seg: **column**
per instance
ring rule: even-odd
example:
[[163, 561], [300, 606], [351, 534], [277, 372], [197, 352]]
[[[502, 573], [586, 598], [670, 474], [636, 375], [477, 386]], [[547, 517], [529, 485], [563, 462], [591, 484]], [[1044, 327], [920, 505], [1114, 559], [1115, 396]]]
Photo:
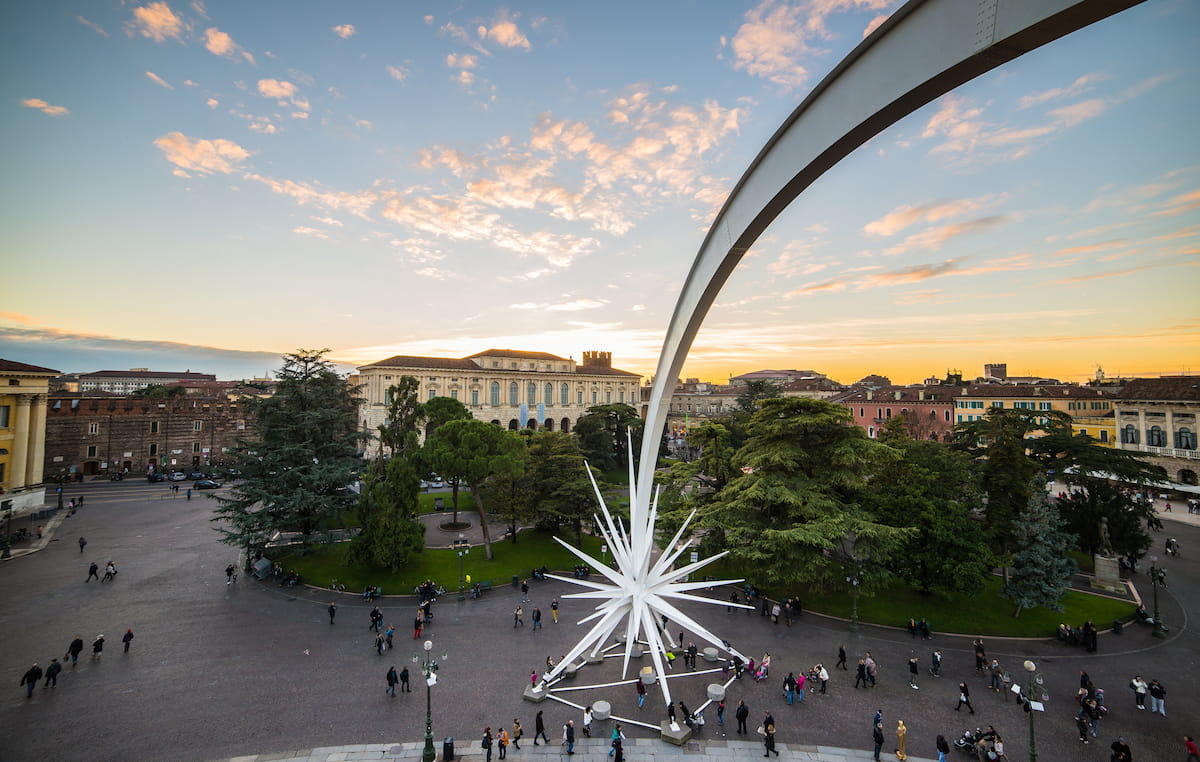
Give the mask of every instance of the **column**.
[[31, 416], [29, 436], [28, 441], [29, 445], [26, 470], [26, 485], [37, 484], [44, 482], [44, 464], [47, 409], [47, 395], [33, 395], [31, 402]]
[[13, 440], [13, 449], [10, 459], [11, 474], [10, 487], [14, 492], [22, 488], [27, 484], [26, 475], [29, 441], [29, 435], [31, 395], [15, 394], [16, 406], [16, 417]]

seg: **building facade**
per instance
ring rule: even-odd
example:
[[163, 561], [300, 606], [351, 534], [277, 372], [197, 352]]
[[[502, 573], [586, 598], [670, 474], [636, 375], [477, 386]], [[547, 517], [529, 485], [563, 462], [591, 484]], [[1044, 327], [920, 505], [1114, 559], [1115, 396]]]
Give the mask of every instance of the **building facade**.
[[58, 371], [18, 362], [0, 359], [0, 509], [6, 518], [11, 519], [39, 508], [45, 501], [42, 475], [47, 414], [47, 397], [50, 379], [58, 375]]
[[223, 397], [185, 397], [158, 399], [80, 392], [55, 394], [50, 397], [45, 438], [45, 477], [47, 481], [109, 474], [116, 471], [139, 477], [151, 471], [200, 470], [225, 462], [228, 450], [235, 447], [238, 439], [253, 437], [253, 424], [245, 416], [237, 401]]
[[216, 375], [190, 372], [168, 372], [152, 371], [142, 368], [125, 371], [104, 370], [77, 375], [77, 390], [81, 392], [91, 392], [100, 391], [118, 394], [131, 394], [153, 385], [166, 385], [178, 382], [216, 382]]
[[918, 386], [868, 388], [854, 388], [832, 398], [832, 401], [842, 405], [850, 411], [856, 425], [864, 429], [870, 438], [878, 438], [889, 418], [902, 417], [907, 421], [909, 437], [916, 439], [947, 442], [951, 440], [954, 423], [954, 398], [960, 388], [938, 385], [922, 385]]
[[1200, 376], [1178, 376], [1152, 379], [1136, 379], [1128, 383], [1114, 400], [1114, 414], [1119, 448], [1144, 453], [1148, 461], [1165, 469], [1169, 480], [1177, 489], [1193, 493], [1198, 483], [1197, 474], [1200, 469], [1200, 452], [1197, 448], [1198, 416], [1200, 412]]
[[640, 375], [611, 367], [611, 352], [583, 352], [583, 364], [548, 353], [503, 349], [490, 349], [465, 358], [444, 358], [409, 356], [396, 356], [357, 368], [364, 404], [360, 411], [360, 422], [364, 431], [373, 432], [384, 423], [386, 415], [386, 390], [404, 376], [417, 378], [422, 402], [441, 396], [456, 399], [465, 405], [476, 419], [491, 422], [513, 430], [528, 428], [550, 431], [571, 431], [578, 420], [592, 406], [622, 403], [638, 408]]
[[[1101, 388], [1063, 384], [995, 384], [985, 383], [956, 388], [954, 423], [962, 423], [982, 419], [990, 408], [1017, 409], [1031, 411], [1059, 411], [1074, 417], [1102, 417], [1113, 410], [1113, 391]], [[1107, 444], [1107, 434], [1098, 430], [1095, 439]]]

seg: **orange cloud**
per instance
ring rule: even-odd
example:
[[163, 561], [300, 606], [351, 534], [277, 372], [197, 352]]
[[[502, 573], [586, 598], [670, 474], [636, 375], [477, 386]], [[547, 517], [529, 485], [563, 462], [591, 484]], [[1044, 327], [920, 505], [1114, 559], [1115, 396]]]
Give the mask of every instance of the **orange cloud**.
[[1008, 223], [1014, 218], [1010, 215], [990, 215], [977, 219], [930, 228], [910, 236], [898, 245], [887, 248], [882, 253], [886, 255], [899, 255], [915, 249], [926, 250], [939, 250], [949, 241], [957, 237], [989, 231]]
[[144, 75], [158, 85], [167, 89], [172, 90], [175, 88], [156, 74], [147, 70]]
[[335, 34], [343, 39], [347, 39], [356, 33], [356, 29], [354, 25], [348, 24], [341, 25], [337, 25], [330, 28]]
[[36, 98], [29, 98], [21, 101], [21, 105], [30, 108], [36, 109], [49, 116], [60, 116], [70, 114], [69, 110], [65, 107], [52, 105], [42, 99]]
[[176, 131], [160, 137], [154, 141], [154, 145], [162, 151], [166, 159], [180, 168], [207, 174], [216, 172], [228, 174], [236, 170], [243, 161], [250, 156], [249, 152], [234, 142], [223, 139], [210, 140], [202, 139], [191, 140], [180, 132]]
[[989, 196], [948, 201], [937, 201], [916, 205], [907, 205], [901, 206], [879, 219], [869, 222], [864, 226], [863, 231], [867, 236], [891, 236], [922, 220], [933, 223], [965, 213], [978, 210], [984, 207], [1008, 199], [1007, 193], [997, 197]]
[[214, 27], [206, 30], [204, 34], [205, 46], [208, 51], [218, 56], [233, 58], [240, 56], [251, 63], [255, 63], [253, 56], [236, 44], [228, 34]]
[[481, 25], [478, 29], [478, 34], [481, 39], [490, 39], [502, 46], [512, 48], [531, 49], [531, 45], [528, 39], [520, 30], [514, 21], [520, 16], [503, 9], [498, 12], [497, 18], [490, 27]]
[[172, 11], [166, 2], [157, 0], [143, 7], [133, 8], [133, 21], [127, 25], [130, 35], [136, 33], [158, 42], [162, 42], [169, 38], [179, 39], [185, 28], [181, 18]]

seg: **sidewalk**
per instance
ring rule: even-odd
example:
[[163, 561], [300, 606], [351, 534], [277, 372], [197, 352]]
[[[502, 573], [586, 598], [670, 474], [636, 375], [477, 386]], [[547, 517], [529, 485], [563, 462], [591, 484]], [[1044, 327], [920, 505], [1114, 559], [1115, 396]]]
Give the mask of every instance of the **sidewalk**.
[[[704, 739], [676, 747], [655, 739], [631, 738], [625, 743], [626, 759], [631, 761], [686, 759], [722, 762], [760, 758], [764, 749], [762, 743]], [[212, 762], [340, 762], [354, 760], [420, 760], [424, 746], [423, 741], [394, 744], [360, 745], [291, 750], [280, 753], [243, 756]], [[574, 755], [568, 757], [564, 746], [558, 744], [533, 746], [528, 742], [518, 750], [510, 747], [508, 757], [516, 762], [523, 759], [540, 760], [552, 759], [576, 762], [608, 762], [609, 743], [601, 739], [584, 739], [576, 742]], [[872, 758], [871, 751], [782, 743], [777, 745], [778, 759], [805, 762], [869, 762]], [[480, 762], [486, 758], [478, 741], [455, 743], [455, 759]], [[893, 749], [886, 745], [880, 759], [896, 760]], [[909, 754], [907, 758], [913, 762], [934, 762], [928, 758]], [[439, 739], [435, 743], [438, 760], [442, 760], [442, 743]], [[493, 760], [498, 760], [498, 752], [494, 752]]]

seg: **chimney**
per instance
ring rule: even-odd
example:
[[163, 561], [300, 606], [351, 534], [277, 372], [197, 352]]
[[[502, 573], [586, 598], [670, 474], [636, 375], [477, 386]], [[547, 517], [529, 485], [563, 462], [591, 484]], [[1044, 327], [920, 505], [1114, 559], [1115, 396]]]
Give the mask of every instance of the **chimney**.
[[924, 390], [919, 390], [918, 393], [918, 400], [925, 400], [926, 398], [926, 391]]
[[870, 401], [873, 400], [873, 390], [868, 389], [866, 392], [866, 400]]
[[903, 399], [902, 398], [903, 394], [902, 390], [895, 390], [893, 394], [894, 394], [894, 399], [898, 401]]
[[583, 354], [583, 367], [598, 367], [611, 368], [611, 352], [597, 351], [585, 351]]

